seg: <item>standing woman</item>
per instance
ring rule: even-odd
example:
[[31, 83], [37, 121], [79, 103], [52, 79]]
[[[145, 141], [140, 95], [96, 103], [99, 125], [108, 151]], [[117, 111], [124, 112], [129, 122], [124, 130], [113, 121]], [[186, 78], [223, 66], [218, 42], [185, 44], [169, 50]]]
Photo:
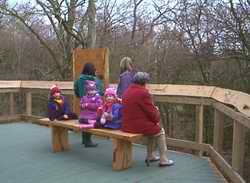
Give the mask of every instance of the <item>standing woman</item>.
[[132, 59], [129, 57], [123, 57], [120, 62], [120, 76], [117, 91], [117, 96], [120, 98], [122, 98], [123, 93], [124, 93], [132, 82], [133, 80], [133, 76], [134, 76], [136, 72], [133, 65]]
[[[86, 81], [88, 80], [97, 82], [96, 83], [97, 89], [99, 94], [102, 96], [103, 94], [103, 85], [100, 81], [96, 76], [96, 70], [95, 66], [91, 63], [86, 63], [84, 66], [82, 71], [79, 77], [79, 79], [75, 80], [74, 85], [74, 89], [75, 95], [79, 98], [80, 98], [86, 95]], [[92, 142], [91, 138], [91, 134], [89, 133], [82, 132], [82, 143], [85, 144], [85, 147], [96, 147], [97, 145], [97, 144]]]

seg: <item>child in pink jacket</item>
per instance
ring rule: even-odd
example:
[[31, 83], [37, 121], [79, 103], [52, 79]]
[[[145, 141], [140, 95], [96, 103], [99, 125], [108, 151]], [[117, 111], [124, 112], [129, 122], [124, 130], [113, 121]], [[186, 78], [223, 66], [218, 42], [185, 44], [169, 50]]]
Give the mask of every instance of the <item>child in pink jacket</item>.
[[86, 83], [86, 95], [82, 97], [81, 98], [80, 103], [80, 107], [81, 111], [80, 112], [79, 123], [81, 124], [81, 128], [93, 128], [96, 122], [97, 116], [97, 110], [102, 104], [102, 99], [97, 90], [95, 81], [87, 80]]

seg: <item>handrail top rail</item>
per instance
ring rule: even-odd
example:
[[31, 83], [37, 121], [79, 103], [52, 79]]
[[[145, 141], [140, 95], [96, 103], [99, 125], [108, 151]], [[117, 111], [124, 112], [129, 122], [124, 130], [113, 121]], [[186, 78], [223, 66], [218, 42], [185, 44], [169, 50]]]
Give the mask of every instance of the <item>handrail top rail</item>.
[[50, 88], [53, 84], [57, 84], [62, 90], [73, 90], [73, 82], [71, 81], [42, 81], [28, 80], [30, 81], [25, 80], [27, 81], [22, 81], [20, 87], [20, 88], [27, 89], [50, 89]]
[[0, 80], [0, 89], [19, 89], [21, 86], [21, 82], [23, 81], [19, 80]]
[[[185, 85], [163, 84], [148, 84], [148, 88], [151, 93], [156, 96], [164, 96], [189, 97], [193, 97], [213, 99], [219, 102], [230, 105], [236, 108], [240, 112], [250, 117], [250, 95], [246, 93], [239, 91], [227, 89], [222, 88], [213, 86], [191, 85]], [[73, 81], [46, 81], [24, 80], [0, 80], [0, 89], [36, 89], [47, 90], [54, 84], [58, 84], [62, 90], [73, 90]], [[116, 86], [116, 84], [111, 84], [111, 86]]]

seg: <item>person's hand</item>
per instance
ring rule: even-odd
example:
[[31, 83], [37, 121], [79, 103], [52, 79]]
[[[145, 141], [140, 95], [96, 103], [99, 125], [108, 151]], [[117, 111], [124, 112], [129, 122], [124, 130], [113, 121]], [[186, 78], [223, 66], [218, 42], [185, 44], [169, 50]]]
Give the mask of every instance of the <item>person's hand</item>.
[[102, 125], [106, 123], [106, 119], [102, 117], [100, 120], [100, 122]]
[[81, 105], [82, 109], [83, 109], [87, 108], [87, 104], [88, 103], [84, 104]]
[[103, 114], [104, 118], [107, 118], [109, 114], [108, 112], [104, 112]]
[[112, 114], [107, 112], [104, 112], [103, 116], [106, 120], [111, 121], [112, 119]]
[[117, 97], [117, 103], [121, 103], [120, 104], [122, 103], [122, 98]]
[[155, 106], [155, 107], [159, 112], [159, 110], [158, 106]]
[[66, 114], [62, 116], [66, 119], [70, 118], [68, 116], [68, 115], [67, 116]]

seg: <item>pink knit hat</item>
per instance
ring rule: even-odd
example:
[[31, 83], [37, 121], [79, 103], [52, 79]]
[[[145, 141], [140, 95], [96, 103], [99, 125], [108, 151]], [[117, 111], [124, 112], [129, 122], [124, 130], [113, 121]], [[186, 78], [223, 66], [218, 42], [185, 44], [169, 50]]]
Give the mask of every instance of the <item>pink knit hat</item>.
[[111, 87], [110, 87], [105, 90], [105, 94], [103, 95], [108, 96], [112, 96], [116, 97], [116, 89]]
[[98, 91], [97, 92], [96, 82], [95, 81], [87, 80], [86, 83], [86, 92], [87, 94], [92, 93], [97, 93]]
[[55, 84], [51, 86], [50, 89], [50, 95], [52, 96], [56, 93], [61, 93], [61, 91], [58, 85], [56, 84]]

